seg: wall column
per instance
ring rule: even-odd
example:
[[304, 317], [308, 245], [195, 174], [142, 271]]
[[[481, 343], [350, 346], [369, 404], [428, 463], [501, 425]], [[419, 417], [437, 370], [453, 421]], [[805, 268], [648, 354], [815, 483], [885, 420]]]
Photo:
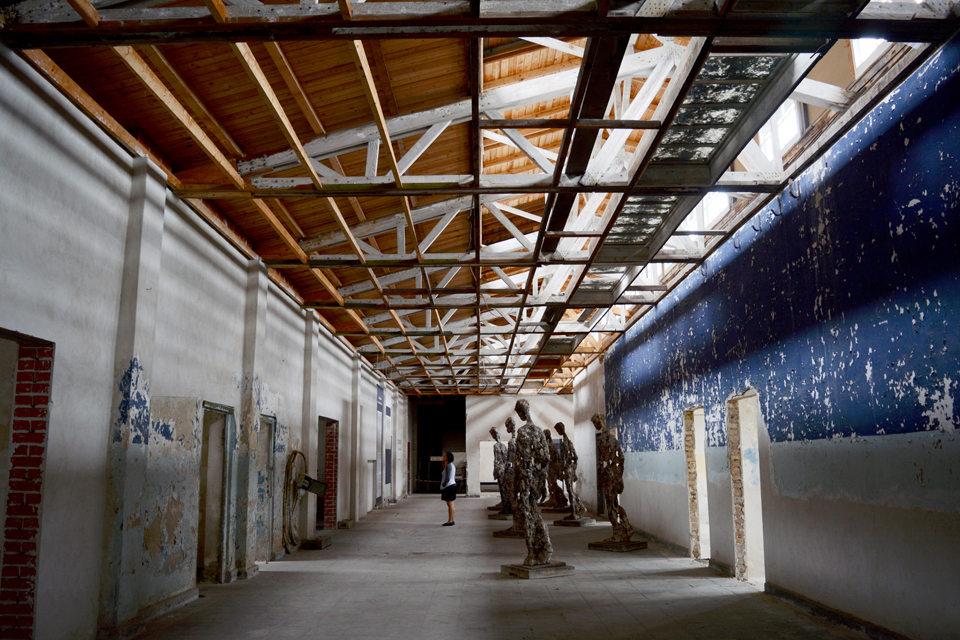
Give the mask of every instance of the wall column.
[[[303, 407], [301, 442], [301, 450], [305, 458], [307, 475], [313, 478], [318, 478], [317, 465], [319, 438], [318, 412], [317, 410], [318, 400], [315, 384], [317, 377], [317, 356], [319, 347], [318, 324], [314, 312], [309, 311], [305, 314], [304, 353]], [[313, 537], [316, 528], [317, 496], [307, 491], [301, 503], [300, 517], [300, 532], [303, 539]]]
[[138, 507], [146, 472], [146, 437], [150, 419], [149, 383], [154, 359], [156, 314], [159, 295], [161, 252], [166, 191], [166, 176], [158, 167], [145, 158], [134, 158], [133, 172], [120, 299], [115, 356], [116, 383], [113, 404], [110, 449], [110, 477], [106, 505], [106, 545], [102, 575], [100, 628], [114, 629], [133, 618], [138, 612], [140, 599], [136, 573], [143, 551], [143, 529]]
[[366, 461], [362, 458], [361, 443], [361, 421], [362, 415], [360, 395], [362, 373], [361, 368], [361, 355], [357, 352], [353, 352], [353, 358], [352, 413], [351, 418], [352, 434], [350, 452], [350, 459], [347, 464], [350, 474], [350, 483], [351, 509], [350, 518], [356, 521], [362, 514], [361, 501], [362, 475], [366, 468]]
[[267, 270], [261, 260], [250, 260], [247, 267], [248, 278], [247, 282], [242, 367], [243, 371], [237, 444], [237, 502], [237, 546], [236, 568], [239, 579], [253, 577], [258, 571], [255, 563], [257, 542], [256, 529], [258, 436], [260, 429], [261, 382], [257, 373], [261, 369], [259, 360], [263, 358], [266, 335], [266, 323], [268, 288], [269, 283]]

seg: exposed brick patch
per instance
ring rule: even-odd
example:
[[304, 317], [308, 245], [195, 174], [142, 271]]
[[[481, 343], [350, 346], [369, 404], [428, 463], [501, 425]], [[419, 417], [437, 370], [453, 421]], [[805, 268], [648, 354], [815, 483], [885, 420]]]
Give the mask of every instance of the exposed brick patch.
[[335, 529], [337, 525], [337, 488], [338, 466], [339, 422], [333, 421], [327, 424], [325, 440], [324, 481], [327, 485], [323, 498], [323, 529]]
[[45, 459], [50, 384], [54, 355], [53, 344], [21, 344], [19, 349], [13, 410], [11, 467], [4, 528], [3, 569], [0, 575], [0, 637], [4, 638], [29, 640], [33, 638], [35, 597], [43, 471]]

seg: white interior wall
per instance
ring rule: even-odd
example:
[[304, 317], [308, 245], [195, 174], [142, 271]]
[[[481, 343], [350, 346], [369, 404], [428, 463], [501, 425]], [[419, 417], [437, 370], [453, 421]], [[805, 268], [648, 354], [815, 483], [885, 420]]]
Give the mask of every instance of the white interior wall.
[[[50, 341], [56, 345], [43, 490], [40, 548], [36, 596], [36, 639], [93, 638], [97, 632], [103, 563], [118, 532], [105, 528], [108, 496], [108, 455], [117, 378], [116, 356], [118, 329], [125, 321], [120, 310], [133, 192], [134, 160], [11, 52], [0, 45], [0, 240], [0, 327]], [[353, 408], [363, 406], [364, 423], [358, 431], [358, 453], [370, 453], [375, 445], [376, 380], [365, 372], [358, 392], [351, 383], [352, 371], [364, 366], [321, 329], [305, 313], [272, 283], [262, 288], [261, 312], [248, 314], [251, 265], [168, 191], [160, 213], [150, 221], [161, 233], [150, 248], [158, 254], [156, 304], [136, 304], [136, 313], [150, 315], [135, 344], [149, 344], [150, 374], [144, 389], [157, 400], [151, 418], [177, 417], [176, 436], [191, 440], [191, 407], [203, 399], [236, 408], [239, 423], [244, 377], [246, 333], [256, 331], [255, 410], [275, 416], [288, 446], [310, 444], [302, 430], [316, 430], [317, 414], [341, 421], [341, 452], [352, 453], [343, 438], [353, 426]], [[163, 582], [144, 577], [155, 593], [134, 593], [123, 596], [141, 609], [165, 596]], [[406, 398], [394, 405], [404, 424], [394, 430], [409, 439]], [[316, 377], [306, 384], [312, 365], [305, 353], [315, 338]], [[149, 473], [169, 473], [163, 458], [151, 458]], [[352, 477], [342, 481], [340, 499], [351, 490]], [[372, 487], [362, 509], [372, 507]], [[282, 474], [284, 457], [278, 456], [278, 472]], [[178, 465], [191, 460], [181, 455]]]
[[108, 434], [114, 379], [114, 352], [130, 188], [131, 158], [14, 54], [0, 44], [0, 194], [0, 327], [56, 342], [43, 492], [40, 549], [36, 597], [36, 638], [92, 638], [98, 615]]
[[572, 432], [568, 431], [568, 435], [573, 439], [579, 458], [580, 497], [587, 509], [592, 513], [597, 513], [597, 473], [596, 429], [591, 421], [592, 416], [597, 413], [605, 414], [604, 358], [600, 356], [575, 378], [573, 393], [575, 427]]
[[[569, 395], [548, 395], [526, 396], [504, 395], [466, 396], [466, 448], [468, 469], [475, 470], [480, 469], [480, 441], [485, 440], [492, 440], [489, 431], [492, 426], [497, 428], [503, 441], [508, 442], [509, 438], [504, 425], [507, 417], [513, 417], [519, 428], [520, 422], [514, 410], [516, 403], [521, 397], [529, 401], [531, 412], [531, 421], [542, 428], [553, 430], [555, 423], [562, 422], [569, 428], [573, 423], [573, 398]], [[472, 472], [468, 474], [467, 495], [480, 496], [480, 473]]]

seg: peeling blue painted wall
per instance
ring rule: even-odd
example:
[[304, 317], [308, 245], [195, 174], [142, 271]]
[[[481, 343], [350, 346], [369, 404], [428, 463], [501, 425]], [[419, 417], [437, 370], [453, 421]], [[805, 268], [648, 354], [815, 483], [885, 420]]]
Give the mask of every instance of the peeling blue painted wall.
[[730, 472], [725, 429], [726, 400], [752, 386], [759, 394], [761, 425], [759, 456], [766, 582], [913, 638], [954, 638], [959, 627], [960, 568], [960, 442], [955, 401], [960, 371], [960, 45], [956, 40], [937, 53], [797, 180], [792, 190], [783, 192], [617, 342], [608, 353], [604, 366], [608, 423], [616, 427], [626, 455], [624, 504], [634, 525], [685, 547], [690, 541], [682, 415], [685, 408], [704, 407], [708, 445], [706, 452], [712, 559], [731, 565], [734, 541]]
[[710, 445], [724, 445], [723, 400], [749, 384], [759, 389], [772, 442], [911, 433], [936, 429], [952, 434], [958, 423], [954, 403], [958, 382], [960, 303], [960, 171], [959, 48], [955, 41], [935, 56], [796, 181], [793, 195], [786, 191], [745, 226], [656, 309], [635, 325], [609, 352], [606, 369], [607, 409], [627, 451], [662, 451], [683, 448], [680, 414], [686, 406], [706, 406]]

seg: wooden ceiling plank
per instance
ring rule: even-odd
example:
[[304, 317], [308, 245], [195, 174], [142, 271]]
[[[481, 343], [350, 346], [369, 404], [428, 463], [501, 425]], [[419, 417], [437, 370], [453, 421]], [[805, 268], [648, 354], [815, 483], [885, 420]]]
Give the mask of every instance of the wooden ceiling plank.
[[207, 127], [222, 144], [227, 153], [235, 157], [240, 157], [244, 156], [244, 151], [216, 117], [212, 114], [204, 101], [199, 97], [165, 55], [157, 46], [147, 46], [142, 49], [146, 56], [160, 72], [166, 81], [194, 113], [205, 123]]
[[280, 212], [280, 215], [283, 220], [290, 228], [294, 232], [298, 238], [302, 238], [305, 235], [302, 229], [293, 217], [291, 213], [282, 200], [278, 199], [271, 199], [269, 202], [270, 205]]
[[190, 136], [201, 148], [204, 152], [227, 177], [235, 188], [241, 190], [245, 188], [244, 181], [231, 161], [221, 152], [219, 148], [193, 118], [185, 108], [147, 64], [145, 60], [130, 46], [120, 46], [112, 48], [127, 67], [146, 87], [161, 104], [187, 131]]
[[[276, 95], [263, 72], [249, 45], [245, 43], [233, 43], [231, 46], [248, 75], [254, 83], [262, 97], [281, 126], [282, 131], [289, 144], [294, 150], [301, 163], [302, 167], [306, 170], [315, 188], [322, 189], [323, 185], [310, 157], [306, 153], [296, 133]], [[328, 206], [336, 222], [341, 229], [361, 263], [365, 260], [364, 253], [357, 242], [336, 203], [332, 197], [327, 199]]]
[[279, 43], [267, 41], [264, 45], [288, 88], [299, 106], [302, 113], [307, 120], [316, 135], [325, 135], [326, 131], [308, 98], [287, 57], [281, 48]]
[[87, 93], [46, 54], [40, 50], [21, 50], [20, 55], [57, 88], [75, 105], [130, 151], [135, 154], [148, 158], [164, 170], [169, 184], [176, 189], [181, 187], [181, 181], [168, 169], [169, 163], [131, 134], [96, 101]]

